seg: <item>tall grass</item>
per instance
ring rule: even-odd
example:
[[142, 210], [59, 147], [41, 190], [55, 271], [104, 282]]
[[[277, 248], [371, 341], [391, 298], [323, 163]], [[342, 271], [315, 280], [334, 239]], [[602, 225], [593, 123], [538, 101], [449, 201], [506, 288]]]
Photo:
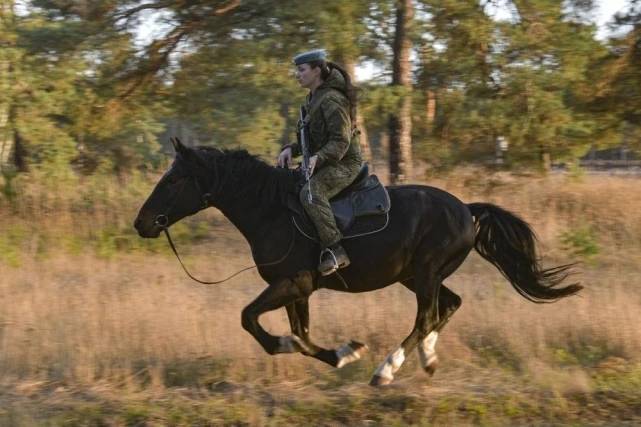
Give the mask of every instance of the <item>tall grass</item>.
[[[240, 326], [240, 312], [265, 286], [253, 271], [218, 287], [199, 286], [187, 280], [162, 241], [142, 242], [130, 228], [134, 215], [152, 186], [152, 181], [136, 175], [125, 179], [55, 186], [21, 182], [17, 199], [2, 202], [0, 274], [0, 376], [8, 383], [30, 380], [90, 384], [100, 381], [136, 381], [155, 386], [200, 385], [225, 379], [271, 381], [291, 379], [305, 381], [320, 376], [339, 379], [346, 375], [364, 381], [381, 359], [410, 332], [415, 313], [414, 296], [399, 285], [368, 294], [354, 295], [320, 291], [311, 300], [312, 336], [321, 344], [331, 348], [352, 338], [368, 343], [373, 351], [359, 367], [339, 373], [299, 355], [269, 357]], [[520, 214], [536, 228], [549, 263], [561, 263], [583, 255], [581, 246], [590, 245], [600, 248], [581, 269], [580, 279], [586, 287], [580, 296], [543, 307], [520, 299], [493, 267], [474, 255], [445, 284], [463, 297], [463, 305], [445, 330], [438, 345], [446, 370], [480, 367], [528, 375], [544, 383], [561, 371], [578, 372], [610, 363], [638, 363], [641, 352], [641, 287], [637, 266], [641, 253], [641, 194], [634, 179], [584, 177], [582, 181], [563, 177], [533, 178], [494, 176], [478, 179], [478, 173], [462, 172], [433, 183], [452, 192], [465, 201], [491, 201]], [[248, 248], [239, 233], [214, 210], [185, 221], [178, 239], [192, 270], [207, 278], [221, 278], [251, 263]], [[275, 334], [290, 333], [283, 309], [260, 319]], [[419, 375], [417, 364], [411, 360], [400, 377]], [[567, 238], [589, 228], [588, 240]], [[567, 377], [570, 384], [581, 383], [577, 376]]]

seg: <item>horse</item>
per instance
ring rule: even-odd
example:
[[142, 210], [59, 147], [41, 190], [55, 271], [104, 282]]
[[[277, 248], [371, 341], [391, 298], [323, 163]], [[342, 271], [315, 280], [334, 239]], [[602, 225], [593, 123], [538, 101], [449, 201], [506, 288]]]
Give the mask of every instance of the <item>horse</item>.
[[[530, 226], [515, 214], [490, 203], [464, 203], [445, 191], [425, 185], [400, 185], [387, 187], [391, 205], [387, 226], [380, 232], [342, 241], [351, 259], [351, 265], [328, 276], [322, 276], [316, 271], [320, 250], [319, 244], [300, 233], [293, 222], [288, 202], [300, 186], [300, 173], [294, 170], [274, 167], [243, 150], [222, 150], [211, 147], [189, 147], [172, 137], [176, 156], [171, 166], [160, 179], [138, 213], [134, 226], [142, 238], [156, 238], [175, 222], [209, 207], [218, 208], [247, 240], [259, 274], [268, 285], [260, 295], [242, 310], [241, 326], [253, 336], [268, 354], [301, 353], [338, 368], [361, 358], [368, 349], [366, 345], [353, 340], [335, 349], [322, 348], [310, 340], [308, 301], [311, 294], [319, 289], [358, 293], [380, 289], [398, 282], [416, 294], [417, 312], [413, 329], [400, 345], [387, 356], [373, 374], [370, 384], [376, 386], [389, 384], [409, 353], [416, 348], [423, 368], [430, 376], [434, 374], [438, 361], [435, 349], [438, 335], [461, 303], [461, 298], [443, 284], [444, 280], [458, 269], [473, 248], [499, 270], [520, 295], [535, 303], [550, 302], [575, 294], [583, 287], [578, 283], [560, 286], [572, 271], [573, 263], [544, 269], [537, 255], [535, 236]], [[285, 307], [293, 335], [275, 337], [262, 328], [258, 320], [261, 314]]]

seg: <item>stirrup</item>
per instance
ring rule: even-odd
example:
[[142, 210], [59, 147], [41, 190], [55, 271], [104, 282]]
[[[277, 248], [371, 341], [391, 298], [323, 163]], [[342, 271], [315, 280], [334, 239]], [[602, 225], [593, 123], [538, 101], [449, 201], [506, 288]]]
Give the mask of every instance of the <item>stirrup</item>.
[[321, 253], [319, 257], [319, 268], [323, 261], [323, 256], [326, 252], [330, 254], [333, 261], [333, 266], [328, 270], [321, 271], [319, 270], [322, 276], [326, 276], [332, 274], [336, 271], [337, 271], [339, 267], [337, 258], [333, 252], [330, 248], [326, 248], [321, 251]]

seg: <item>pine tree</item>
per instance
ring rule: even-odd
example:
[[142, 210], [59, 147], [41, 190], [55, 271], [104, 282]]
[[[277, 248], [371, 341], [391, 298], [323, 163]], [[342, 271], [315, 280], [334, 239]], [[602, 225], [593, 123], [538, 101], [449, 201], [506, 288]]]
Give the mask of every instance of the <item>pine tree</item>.
[[20, 147], [16, 145], [16, 141], [20, 141], [15, 122], [16, 98], [15, 91], [18, 72], [18, 62], [20, 53], [16, 45], [17, 36], [16, 29], [15, 1], [5, 1], [0, 4], [0, 123], [0, 170], [4, 177], [11, 173], [15, 168], [24, 169], [24, 165], [20, 156], [21, 152]]
[[591, 70], [591, 84], [589, 88], [592, 96], [589, 102], [589, 111], [598, 118], [601, 132], [599, 136], [604, 145], [618, 144], [622, 142], [629, 148], [634, 149], [641, 153], [641, 0], [631, 0], [627, 10], [615, 16], [613, 33], [618, 35], [610, 39], [608, 49], [599, 59], [594, 61]]
[[400, 106], [399, 111], [391, 114], [389, 120], [390, 179], [391, 183], [404, 182], [412, 178], [413, 171], [412, 144], [411, 136], [412, 126], [411, 110], [412, 106], [412, 73], [411, 64], [409, 59], [411, 46], [410, 34], [414, 13], [414, 8], [412, 0], [398, 0], [396, 4], [396, 11], [395, 34], [393, 47], [392, 86], [400, 88]]

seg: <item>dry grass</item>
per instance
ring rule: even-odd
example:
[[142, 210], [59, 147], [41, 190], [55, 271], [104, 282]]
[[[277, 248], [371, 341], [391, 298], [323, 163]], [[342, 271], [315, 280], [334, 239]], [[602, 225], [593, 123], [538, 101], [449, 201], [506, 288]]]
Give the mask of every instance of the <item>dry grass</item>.
[[[213, 358], [228, 366], [215, 374], [238, 380], [245, 379], [248, 368], [256, 376], [304, 379], [309, 374], [326, 370], [317, 362], [294, 356], [268, 357], [240, 326], [240, 311], [265, 286], [253, 272], [228, 284], [216, 287], [198, 286], [186, 279], [169, 256], [133, 256], [127, 259], [101, 260], [86, 255], [72, 258], [63, 257], [3, 271], [0, 287], [2, 297], [0, 371], [5, 380], [33, 379], [90, 383], [100, 379], [114, 379], [142, 368], [162, 370], [179, 361]], [[478, 259], [474, 259], [448, 281], [448, 286], [462, 296], [464, 303], [443, 334], [438, 346], [444, 359], [487, 366], [493, 365], [518, 372], [529, 371], [530, 362], [591, 368], [611, 356], [637, 362], [641, 343], [641, 330], [638, 326], [641, 298], [637, 288], [639, 279], [629, 272], [586, 270], [582, 276], [586, 289], [582, 295], [553, 305], [537, 306], [519, 298], [506, 282]], [[367, 342], [375, 354], [372, 363], [379, 360], [409, 333], [415, 313], [414, 296], [399, 285], [372, 293], [356, 295], [322, 291], [312, 296], [312, 333], [319, 343], [332, 347], [351, 338]], [[220, 278], [247, 263], [225, 262], [225, 269], [208, 267], [204, 261], [192, 262], [194, 270]], [[264, 316], [265, 327], [279, 334], [289, 333], [285, 312], [281, 310]], [[209, 260], [223, 264], [224, 254], [214, 254]]]
[[[240, 408], [236, 418], [260, 425], [275, 420], [260, 397], [252, 398], [243, 406], [233, 397], [242, 383], [259, 397], [260, 387], [275, 399], [293, 386], [301, 395], [322, 396], [320, 408], [296, 397], [285, 419], [297, 424], [300, 413], [321, 414], [351, 403], [371, 408], [385, 406], [371, 392], [354, 384], [364, 384], [383, 357], [409, 333], [415, 314], [414, 296], [400, 286], [360, 295], [320, 291], [311, 298], [311, 331], [317, 342], [330, 348], [353, 338], [367, 343], [373, 351], [362, 361], [339, 372], [298, 355], [269, 357], [240, 326], [240, 310], [265, 287], [254, 271], [215, 288], [197, 285], [187, 279], [166, 248], [131, 248], [123, 253], [100, 256], [91, 242], [103, 228], [127, 229], [146, 190], [145, 184], [103, 185], [104, 195], [91, 202], [91, 210], [78, 208], [90, 193], [85, 186], [69, 196], [52, 188], [43, 193], [32, 186], [30, 196], [2, 209], [4, 235], [14, 227], [24, 229], [16, 244], [16, 259], [5, 257], [0, 266], [0, 402], [14, 408], [26, 396], [42, 396], [27, 412], [9, 412], [28, 424], [37, 408], [54, 407], [74, 401], [72, 390], [84, 390], [94, 397], [80, 400], [120, 407], [128, 402], [148, 409], [155, 392], [182, 409], [189, 407], [183, 392], [170, 391], [176, 387], [213, 392], [195, 400]], [[641, 193], [635, 180], [623, 178], [527, 178], [495, 175], [480, 181], [465, 171], [432, 184], [449, 190], [465, 201], [490, 201], [523, 215], [537, 230], [548, 262], [560, 263], [573, 258], [562, 236], [587, 227], [598, 250], [581, 269], [582, 295], [550, 305], [534, 305], [520, 298], [494, 269], [474, 254], [445, 284], [463, 298], [463, 305], [443, 332], [438, 347], [443, 366], [429, 387], [412, 354], [398, 376], [399, 387], [383, 394], [391, 405], [427, 405], [432, 423], [499, 421], [515, 416], [523, 422], [563, 418], [528, 418], [529, 392], [542, 402], [554, 397], [560, 414], [579, 414], [582, 403], [571, 396], [590, 396], [601, 405], [603, 389], [621, 392], [641, 385], [641, 327], [641, 277], [637, 267], [641, 258]], [[189, 246], [188, 259], [191, 269], [206, 278], [220, 278], [250, 264], [249, 251], [239, 234], [214, 211], [191, 220], [216, 226], [215, 236]], [[267, 329], [277, 334], [290, 333], [284, 309], [261, 318]], [[62, 250], [55, 245], [73, 234], [93, 249]], [[641, 415], [638, 391], [619, 413]], [[483, 418], [482, 413], [496, 411], [500, 404], [503, 418]], [[516, 399], [511, 410], [501, 403], [507, 396]], [[125, 411], [115, 424], [133, 415]], [[128, 399], [113, 390], [127, 390]], [[417, 421], [399, 418], [403, 424]]]

